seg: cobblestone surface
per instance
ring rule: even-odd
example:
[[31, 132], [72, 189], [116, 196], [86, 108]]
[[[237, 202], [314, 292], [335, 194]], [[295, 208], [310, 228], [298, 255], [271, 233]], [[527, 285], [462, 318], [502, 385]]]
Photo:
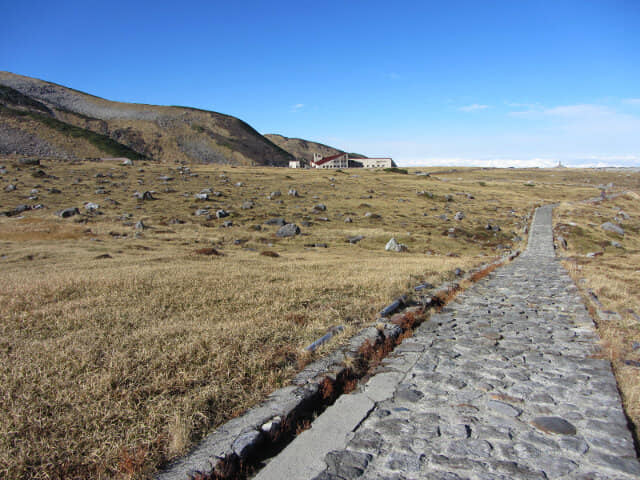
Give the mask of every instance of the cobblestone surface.
[[536, 212], [526, 253], [512, 263], [496, 271], [470, 288], [419, 328], [413, 337], [406, 340], [380, 368], [384, 375], [394, 375], [399, 380], [388, 397], [379, 400], [349, 437], [346, 448], [332, 451], [324, 457], [325, 468], [315, 480], [362, 479], [496, 480], [519, 479], [640, 479], [640, 468], [609, 362], [597, 356], [597, 334], [574, 284], [554, 256], [551, 228], [551, 207], [542, 207]]

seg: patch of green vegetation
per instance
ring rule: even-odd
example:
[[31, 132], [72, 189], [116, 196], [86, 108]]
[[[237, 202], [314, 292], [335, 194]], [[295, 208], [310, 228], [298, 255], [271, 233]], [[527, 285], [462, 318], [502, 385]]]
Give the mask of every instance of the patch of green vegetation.
[[485, 185], [486, 187], [486, 182], [482, 181], [479, 181], [478, 183], [479, 185], [484, 187]]
[[203, 133], [205, 132], [205, 128], [202, 126], [198, 124], [191, 124], [191, 128], [195, 131], [199, 133]]
[[103, 152], [111, 156], [118, 157], [125, 157], [134, 160], [148, 159], [145, 155], [139, 153], [124, 145], [119, 143], [107, 136], [65, 123], [54, 118], [34, 112], [17, 110], [0, 106], [0, 112], [7, 112], [10, 114], [18, 116], [27, 116], [42, 123], [48, 127], [65, 135], [77, 138], [83, 138]]
[[382, 169], [386, 172], [404, 174], [408, 174], [408, 171], [409, 170], [396, 167], [391, 167], [387, 168]]

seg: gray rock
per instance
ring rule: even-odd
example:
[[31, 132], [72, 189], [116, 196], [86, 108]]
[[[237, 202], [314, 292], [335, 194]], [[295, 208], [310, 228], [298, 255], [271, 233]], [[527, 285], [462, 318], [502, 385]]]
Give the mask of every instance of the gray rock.
[[154, 200], [154, 198], [151, 191], [147, 191], [141, 192], [136, 191], [133, 195], [137, 199], [146, 201], [149, 200]]
[[205, 216], [209, 214], [209, 210], [205, 209], [198, 209], [193, 213], [197, 216]]
[[140, 220], [137, 222], [136, 223], [134, 228], [137, 230], [143, 230], [147, 229], [147, 226], [142, 222], [144, 221]]
[[624, 235], [624, 229], [618, 225], [615, 224], [611, 222], [605, 222], [599, 227], [602, 229], [606, 231], [607, 231], [621, 235]]
[[317, 212], [322, 211], [326, 211], [327, 209], [326, 205], [325, 205], [321, 203], [316, 205], [313, 208], [313, 210]]
[[355, 236], [354, 236], [347, 238], [347, 242], [354, 244], [358, 243], [360, 241], [365, 238], [363, 235], [357, 235]]
[[56, 215], [62, 218], [67, 218], [71, 217], [75, 215], [79, 215], [80, 213], [79, 209], [76, 207], [70, 207], [72, 208], [67, 208], [56, 212]]
[[209, 198], [209, 194], [207, 193], [198, 193], [194, 195], [197, 200], [208, 200]]
[[352, 223], [353, 221], [351, 217], [345, 217], [344, 222], [345, 223]]
[[14, 184], [10, 184], [5, 187], [5, 192], [10, 192], [15, 191], [17, 187]]
[[614, 241], [612, 240], [610, 243], [611, 246], [617, 248], [623, 248], [623, 246], [620, 242]]
[[394, 239], [396, 238], [391, 238], [386, 245], [385, 248], [386, 251], [399, 252], [406, 252], [408, 251], [408, 247], [406, 245], [399, 243]]
[[222, 227], [224, 228], [228, 228], [233, 226], [233, 222], [231, 221], [226, 221], [222, 223]]
[[255, 205], [253, 201], [246, 201], [241, 205], [241, 209], [245, 210], [252, 209]]
[[123, 160], [122, 165], [125, 166], [133, 166], [133, 162], [132, 160], [127, 158], [128, 159]]
[[531, 422], [533, 426], [546, 433], [551, 433], [565, 435], [576, 435], [576, 428], [569, 422], [563, 419], [564, 418], [549, 416], [551, 417], [537, 417]]
[[96, 211], [100, 208], [99, 204], [98, 204], [91, 202], [87, 202], [84, 206], [84, 207], [87, 211], [92, 212]]
[[40, 161], [38, 159], [28, 158], [23, 158], [18, 160], [19, 165], [30, 166], [38, 166], [40, 165]]
[[297, 190], [295, 189], [291, 189], [288, 191], [288, 195], [294, 197], [299, 197], [299, 194]]
[[277, 232], [276, 231], [276, 236], [281, 237], [292, 237], [296, 235], [300, 234], [300, 229], [297, 225], [293, 224], [286, 224], [279, 228]]
[[279, 197], [282, 195], [280, 191], [272, 191], [268, 196], [269, 199], [271, 199]]
[[464, 219], [465, 218], [464, 213], [459, 211], [454, 215], [454, 219], [460, 221]]
[[487, 403], [487, 407], [503, 415], [511, 417], [518, 417], [522, 412], [522, 410], [511, 405], [507, 403], [496, 400], [488, 400]]
[[223, 209], [220, 209], [216, 211], [216, 217], [219, 219], [224, 218], [229, 216], [229, 213]]
[[275, 217], [277, 218], [271, 218], [264, 222], [266, 225], [270, 225], [283, 226], [287, 223], [284, 218], [280, 217]]
[[561, 236], [558, 236], [557, 239], [559, 246], [566, 250], [568, 249], [568, 244], [565, 238]]

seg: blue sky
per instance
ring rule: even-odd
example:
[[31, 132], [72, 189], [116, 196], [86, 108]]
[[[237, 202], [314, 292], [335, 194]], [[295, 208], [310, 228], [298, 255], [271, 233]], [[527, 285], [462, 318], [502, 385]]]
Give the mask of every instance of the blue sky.
[[156, 104], [193, 106], [238, 116], [262, 132], [309, 139], [373, 156], [392, 156], [401, 165], [439, 164], [512, 166], [551, 166], [560, 161], [568, 165], [640, 165], [640, 0], [511, 1], [327, 1], [149, 2], [91, 1], [45, 2], [0, 0], [4, 26], [0, 32], [0, 69], [48, 80], [113, 100]]

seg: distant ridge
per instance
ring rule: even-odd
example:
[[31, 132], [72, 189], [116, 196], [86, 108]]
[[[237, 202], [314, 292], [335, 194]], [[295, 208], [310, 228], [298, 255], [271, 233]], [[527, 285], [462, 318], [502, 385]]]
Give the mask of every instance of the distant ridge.
[[[341, 154], [346, 152], [324, 144], [307, 140], [296, 138], [291, 138], [278, 134], [265, 134], [266, 138], [298, 159], [302, 159], [308, 162], [312, 162], [314, 153], [318, 153], [324, 157]], [[356, 153], [349, 153], [350, 158], [364, 158], [364, 156]]]
[[0, 71], [0, 154], [7, 155], [13, 154], [50, 157], [65, 159], [114, 157], [141, 158], [163, 162], [194, 162], [236, 165], [254, 165], [287, 166], [294, 156], [273, 143], [242, 120], [226, 114], [186, 107], [145, 105], [110, 101], [63, 86], [37, 79]]

